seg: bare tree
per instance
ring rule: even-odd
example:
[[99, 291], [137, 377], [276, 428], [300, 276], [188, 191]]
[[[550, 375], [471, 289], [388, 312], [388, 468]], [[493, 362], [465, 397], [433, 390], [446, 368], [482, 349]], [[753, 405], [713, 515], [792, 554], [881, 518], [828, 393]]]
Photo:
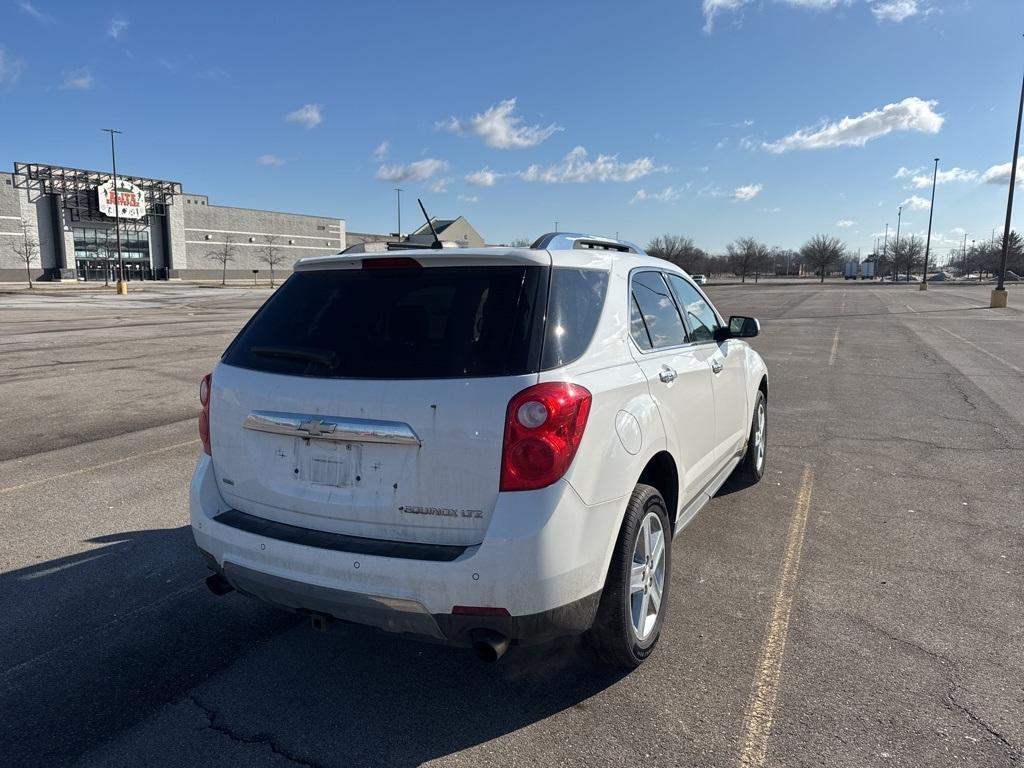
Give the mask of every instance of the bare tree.
[[845, 246], [837, 237], [820, 234], [814, 236], [801, 247], [800, 252], [804, 262], [819, 272], [821, 277], [820, 282], [823, 283], [826, 270], [840, 261], [845, 253]]
[[264, 239], [266, 243], [259, 258], [260, 261], [268, 265], [270, 270], [270, 285], [274, 288], [274, 270], [275, 266], [283, 262], [284, 258], [277, 244], [279, 238], [274, 235], [266, 235]]
[[704, 251], [695, 246], [692, 239], [684, 236], [665, 234], [650, 241], [646, 250], [649, 255], [663, 259], [679, 266], [689, 272], [694, 272], [700, 269], [706, 258]]
[[207, 253], [207, 258], [218, 263], [222, 266], [222, 285], [226, 285], [226, 268], [228, 263], [234, 261], [234, 249], [235, 241], [231, 236], [226, 234], [223, 241], [218, 249]]
[[22, 238], [20, 242], [16, 242], [12, 245], [12, 249], [25, 266], [28, 285], [30, 289], [34, 288], [32, 281], [31, 270], [32, 264], [39, 258], [40, 250], [40, 246], [39, 242], [32, 234], [32, 230], [29, 221], [23, 217], [20, 221]]
[[892, 246], [893, 272], [898, 276], [901, 272], [905, 274], [908, 282], [914, 268], [923, 267], [923, 258], [925, 247], [924, 239], [914, 234], [902, 238]]
[[732, 265], [734, 272], [738, 272], [741, 276], [741, 282], [745, 282], [746, 276], [751, 273], [758, 275], [770, 253], [770, 247], [750, 237], [736, 239], [737, 240], [727, 245], [728, 258]]
[[510, 242], [509, 246], [515, 248], [528, 248], [532, 245], [532, 241], [525, 238], [516, 238]]

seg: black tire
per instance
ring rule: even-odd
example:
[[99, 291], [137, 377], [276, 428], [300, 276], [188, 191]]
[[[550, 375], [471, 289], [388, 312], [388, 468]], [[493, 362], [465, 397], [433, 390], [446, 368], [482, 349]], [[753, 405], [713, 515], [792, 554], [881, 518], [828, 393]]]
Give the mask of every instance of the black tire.
[[[747, 449], [741, 462], [734, 473], [734, 478], [742, 484], [747, 486], [755, 484], [760, 481], [763, 476], [766, 464], [767, 454], [767, 401], [762, 391], [758, 390], [754, 405], [752, 420], [748, 441]], [[757, 433], [759, 424], [759, 415], [762, 411], [764, 415], [764, 430], [761, 436], [762, 452], [758, 451]]]
[[[624, 519], [615, 548], [594, 624], [588, 635], [592, 646], [601, 660], [608, 664], [625, 669], [635, 669], [651, 654], [658, 641], [667, 609], [671, 571], [671, 552], [672, 534], [665, 502], [658, 490], [648, 485], [637, 484], [628, 503]], [[664, 546], [664, 572], [660, 602], [655, 623], [647, 636], [640, 640], [633, 625], [630, 580], [637, 540], [643, 531], [643, 523], [650, 513], [656, 515], [661, 526]]]

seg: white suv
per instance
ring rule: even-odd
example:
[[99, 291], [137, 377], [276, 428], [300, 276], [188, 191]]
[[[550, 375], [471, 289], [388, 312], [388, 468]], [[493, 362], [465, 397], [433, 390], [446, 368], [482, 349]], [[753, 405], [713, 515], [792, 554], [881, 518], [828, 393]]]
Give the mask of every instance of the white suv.
[[218, 595], [234, 590], [313, 616], [315, 626], [335, 618], [478, 649], [483, 658], [499, 658], [510, 645], [587, 632], [604, 660], [633, 668], [651, 653], [665, 618], [671, 568], [670, 538], [684, 528], [735, 470], [752, 483], [764, 473], [768, 384], [765, 362], [742, 338], [758, 335], [756, 319], [733, 316], [727, 323], [683, 271], [620, 241], [559, 233], [540, 237], [531, 248], [444, 249], [318, 257], [298, 261], [294, 273], [241, 330], [200, 388], [203, 448], [190, 490], [191, 524], [197, 545], [215, 572], [206, 582]]

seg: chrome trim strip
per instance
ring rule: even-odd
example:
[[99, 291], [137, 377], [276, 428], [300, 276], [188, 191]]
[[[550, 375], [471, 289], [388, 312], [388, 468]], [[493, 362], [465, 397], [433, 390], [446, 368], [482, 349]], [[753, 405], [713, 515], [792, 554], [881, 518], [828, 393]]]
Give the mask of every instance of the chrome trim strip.
[[375, 443], [422, 446], [422, 442], [410, 425], [402, 422], [269, 411], [251, 411], [243, 424], [244, 429], [298, 437], [350, 442]]

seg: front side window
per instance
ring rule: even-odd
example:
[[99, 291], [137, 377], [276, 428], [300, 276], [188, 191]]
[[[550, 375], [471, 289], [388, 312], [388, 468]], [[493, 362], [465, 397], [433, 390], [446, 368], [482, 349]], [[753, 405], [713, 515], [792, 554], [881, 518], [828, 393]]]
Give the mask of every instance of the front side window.
[[644, 333], [640, 333], [636, 322], [631, 322], [633, 329], [633, 338], [641, 349], [656, 349], [680, 345], [687, 342], [686, 332], [675, 302], [661, 273], [651, 271], [637, 273], [633, 276], [631, 285], [633, 302], [639, 315], [639, 323]]
[[683, 312], [690, 330], [692, 341], [699, 343], [713, 341], [715, 332], [720, 326], [715, 311], [694, 286], [684, 279], [676, 275], [669, 275], [668, 280]]

